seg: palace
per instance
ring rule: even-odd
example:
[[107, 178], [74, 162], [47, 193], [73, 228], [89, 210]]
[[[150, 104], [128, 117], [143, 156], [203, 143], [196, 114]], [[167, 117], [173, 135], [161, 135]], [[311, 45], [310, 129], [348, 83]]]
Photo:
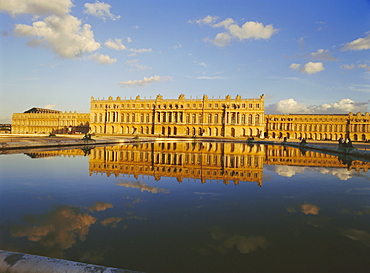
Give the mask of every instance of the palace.
[[303, 139], [322, 140], [329, 140], [350, 139], [354, 141], [363, 141], [370, 140], [370, 117], [368, 111], [364, 114], [359, 113], [355, 114], [351, 113], [347, 114], [321, 114], [317, 115], [307, 114], [271, 115], [265, 115], [266, 132], [265, 135], [272, 138]]
[[12, 117], [12, 133], [15, 134], [20, 133], [18, 134], [32, 133], [41, 134], [39, 133], [45, 134], [56, 133], [60, 134], [73, 133], [87, 133], [89, 130], [89, 123], [90, 115], [87, 113], [67, 112], [63, 112], [54, 110], [39, 108], [34, 107], [28, 110], [23, 113], [14, 113]]
[[102, 99], [91, 97], [90, 106], [90, 113], [63, 112], [49, 109], [33, 108], [23, 113], [14, 113], [12, 119], [12, 133], [85, 133], [89, 132], [97, 134], [140, 136], [208, 137], [217, 138], [230, 137], [243, 138], [252, 137], [274, 139], [336, 140], [370, 141], [370, 113], [326, 114], [300, 114], [264, 115], [264, 94], [257, 98], [243, 99], [238, 95], [233, 99], [229, 94], [224, 98], [209, 98], [206, 94], [199, 98], [186, 98], [182, 93], [177, 99], [164, 99], [161, 95], [157, 95], [155, 99], [137, 97], [128, 99], [115, 98]]
[[176, 99], [164, 99], [160, 94], [154, 99], [141, 99], [139, 95], [134, 99], [128, 99], [122, 100], [119, 96], [114, 100], [111, 96], [106, 100], [91, 98], [90, 111], [90, 124], [92, 132], [96, 133], [113, 134], [120, 134], [166, 136], [182, 136], [191, 137], [195, 136], [212, 137], [232, 137], [261, 136], [264, 132], [264, 96], [254, 99], [243, 99], [238, 95], [234, 100], [229, 95], [222, 99], [209, 98], [205, 94], [201, 99], [197, 98], [185, 99], [185, 95], [181, 95]]

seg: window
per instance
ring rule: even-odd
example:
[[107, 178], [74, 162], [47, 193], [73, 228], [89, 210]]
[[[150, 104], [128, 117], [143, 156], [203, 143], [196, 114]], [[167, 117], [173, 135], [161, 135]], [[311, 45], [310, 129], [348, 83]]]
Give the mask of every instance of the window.
[[214, 122], [216, 125], [219, 121], [218, 114], [215, 114], [214, 117]]
[[255, 118], [255, 124], [258, 125], [259, 125], [259, 115], [256, 115]]

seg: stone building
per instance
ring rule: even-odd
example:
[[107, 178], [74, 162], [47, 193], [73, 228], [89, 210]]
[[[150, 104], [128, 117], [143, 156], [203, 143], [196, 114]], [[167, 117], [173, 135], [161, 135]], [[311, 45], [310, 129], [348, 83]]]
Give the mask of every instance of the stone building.
[[239, 95], [234, 99], [229, 95], [222, 99], [209, 98], [205, 95], [201, 98], [195, 98], [186, 99], [184, 95], [180, 95], [177, 99], [164, 99], [160, 94], [154, 99], [141, 99], [139, 95], [134, 99], [122, 99], [118, 97], [114, 100], [111, 96], [107, 100], [91, 98], [90, 111], [90, 123], [92, 132], [96, 133], [138, 135], [184, 136], [189, 137], [195, 136], [214, 137], [234, 137], [261, 136], [264, 132], [264, 96], [254, 99], [242, 99]]
[[350, 139], [354, 141], [363, 141], [370, 140], [370, 117], [368, 111], [364, 114], [359, 113], [355, 114], [351, 113], [347, 114], [300, 114], [278, 115], [265, 115], [265, 119], [266, 129], [265, 136], [271, 138], [303, 139], [322, 140], [329, 140]]
[[90, 117], [89, 113], [65, 112], [55, 110], [39, 108], [34, 107], [28, 110], [23, 113], [14, 113], [12, 117], [12, 134], [40, 133], [44, 134], [57, 133], [87, 133], [89, 130], [89, 121]]

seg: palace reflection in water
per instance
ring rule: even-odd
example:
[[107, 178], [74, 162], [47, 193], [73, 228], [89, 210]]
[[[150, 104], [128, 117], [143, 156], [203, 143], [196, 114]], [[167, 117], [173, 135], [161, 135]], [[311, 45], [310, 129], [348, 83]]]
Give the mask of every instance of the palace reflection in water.
[[369, 162], [349, 159], [344, 156], [338, 156], [310, 151], [306, 151], [295, 148], [280, 146], [252, 145], [241, 143], [207, 142], [162, 142], [100, 147], [70, 150], [27, 153], [30, 157], [67, 156], [80, 156], [89, 154], [89, 175], [102, 174], [118, 177], [128, 175], [137, 179], [141, 176], [153, 177], [157, 181], [164, 177], [174, 177], [180, 183], [187, 179], [199, 180], [203, 183], [221, 181], [225, 184], [232, 183], [237, 186], [240, 182], [255, 182], [262, 187], [264, 165], [279, 165], [309, 167], [339, 168], [367, 172], [370, 166]]

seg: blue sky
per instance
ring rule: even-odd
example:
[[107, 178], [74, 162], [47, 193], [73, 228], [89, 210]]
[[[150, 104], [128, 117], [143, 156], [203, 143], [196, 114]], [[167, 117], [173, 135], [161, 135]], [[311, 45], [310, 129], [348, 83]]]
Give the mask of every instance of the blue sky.
[[144, 1], [18, 0], [0, 0], [0, 93], [0, 122], [10, 122], [12, 113], [20, 113], [32, 107], [43, 107], [66, 111], [89, 112], [90, 96], [102, 98], [113, 97], [129, 98], [138, 95], [149, 98], [161, 94], [165, 98], [176, 98], [183, 93], [187, 98], [205, 95], [214, 98], [240, 95], [244, 98], [255, 98], [264, 93], [266, 113], [328, 113], [369, 112], [370, 94], [370, 1], [364, 0], [260, 1], [180, 0]]

